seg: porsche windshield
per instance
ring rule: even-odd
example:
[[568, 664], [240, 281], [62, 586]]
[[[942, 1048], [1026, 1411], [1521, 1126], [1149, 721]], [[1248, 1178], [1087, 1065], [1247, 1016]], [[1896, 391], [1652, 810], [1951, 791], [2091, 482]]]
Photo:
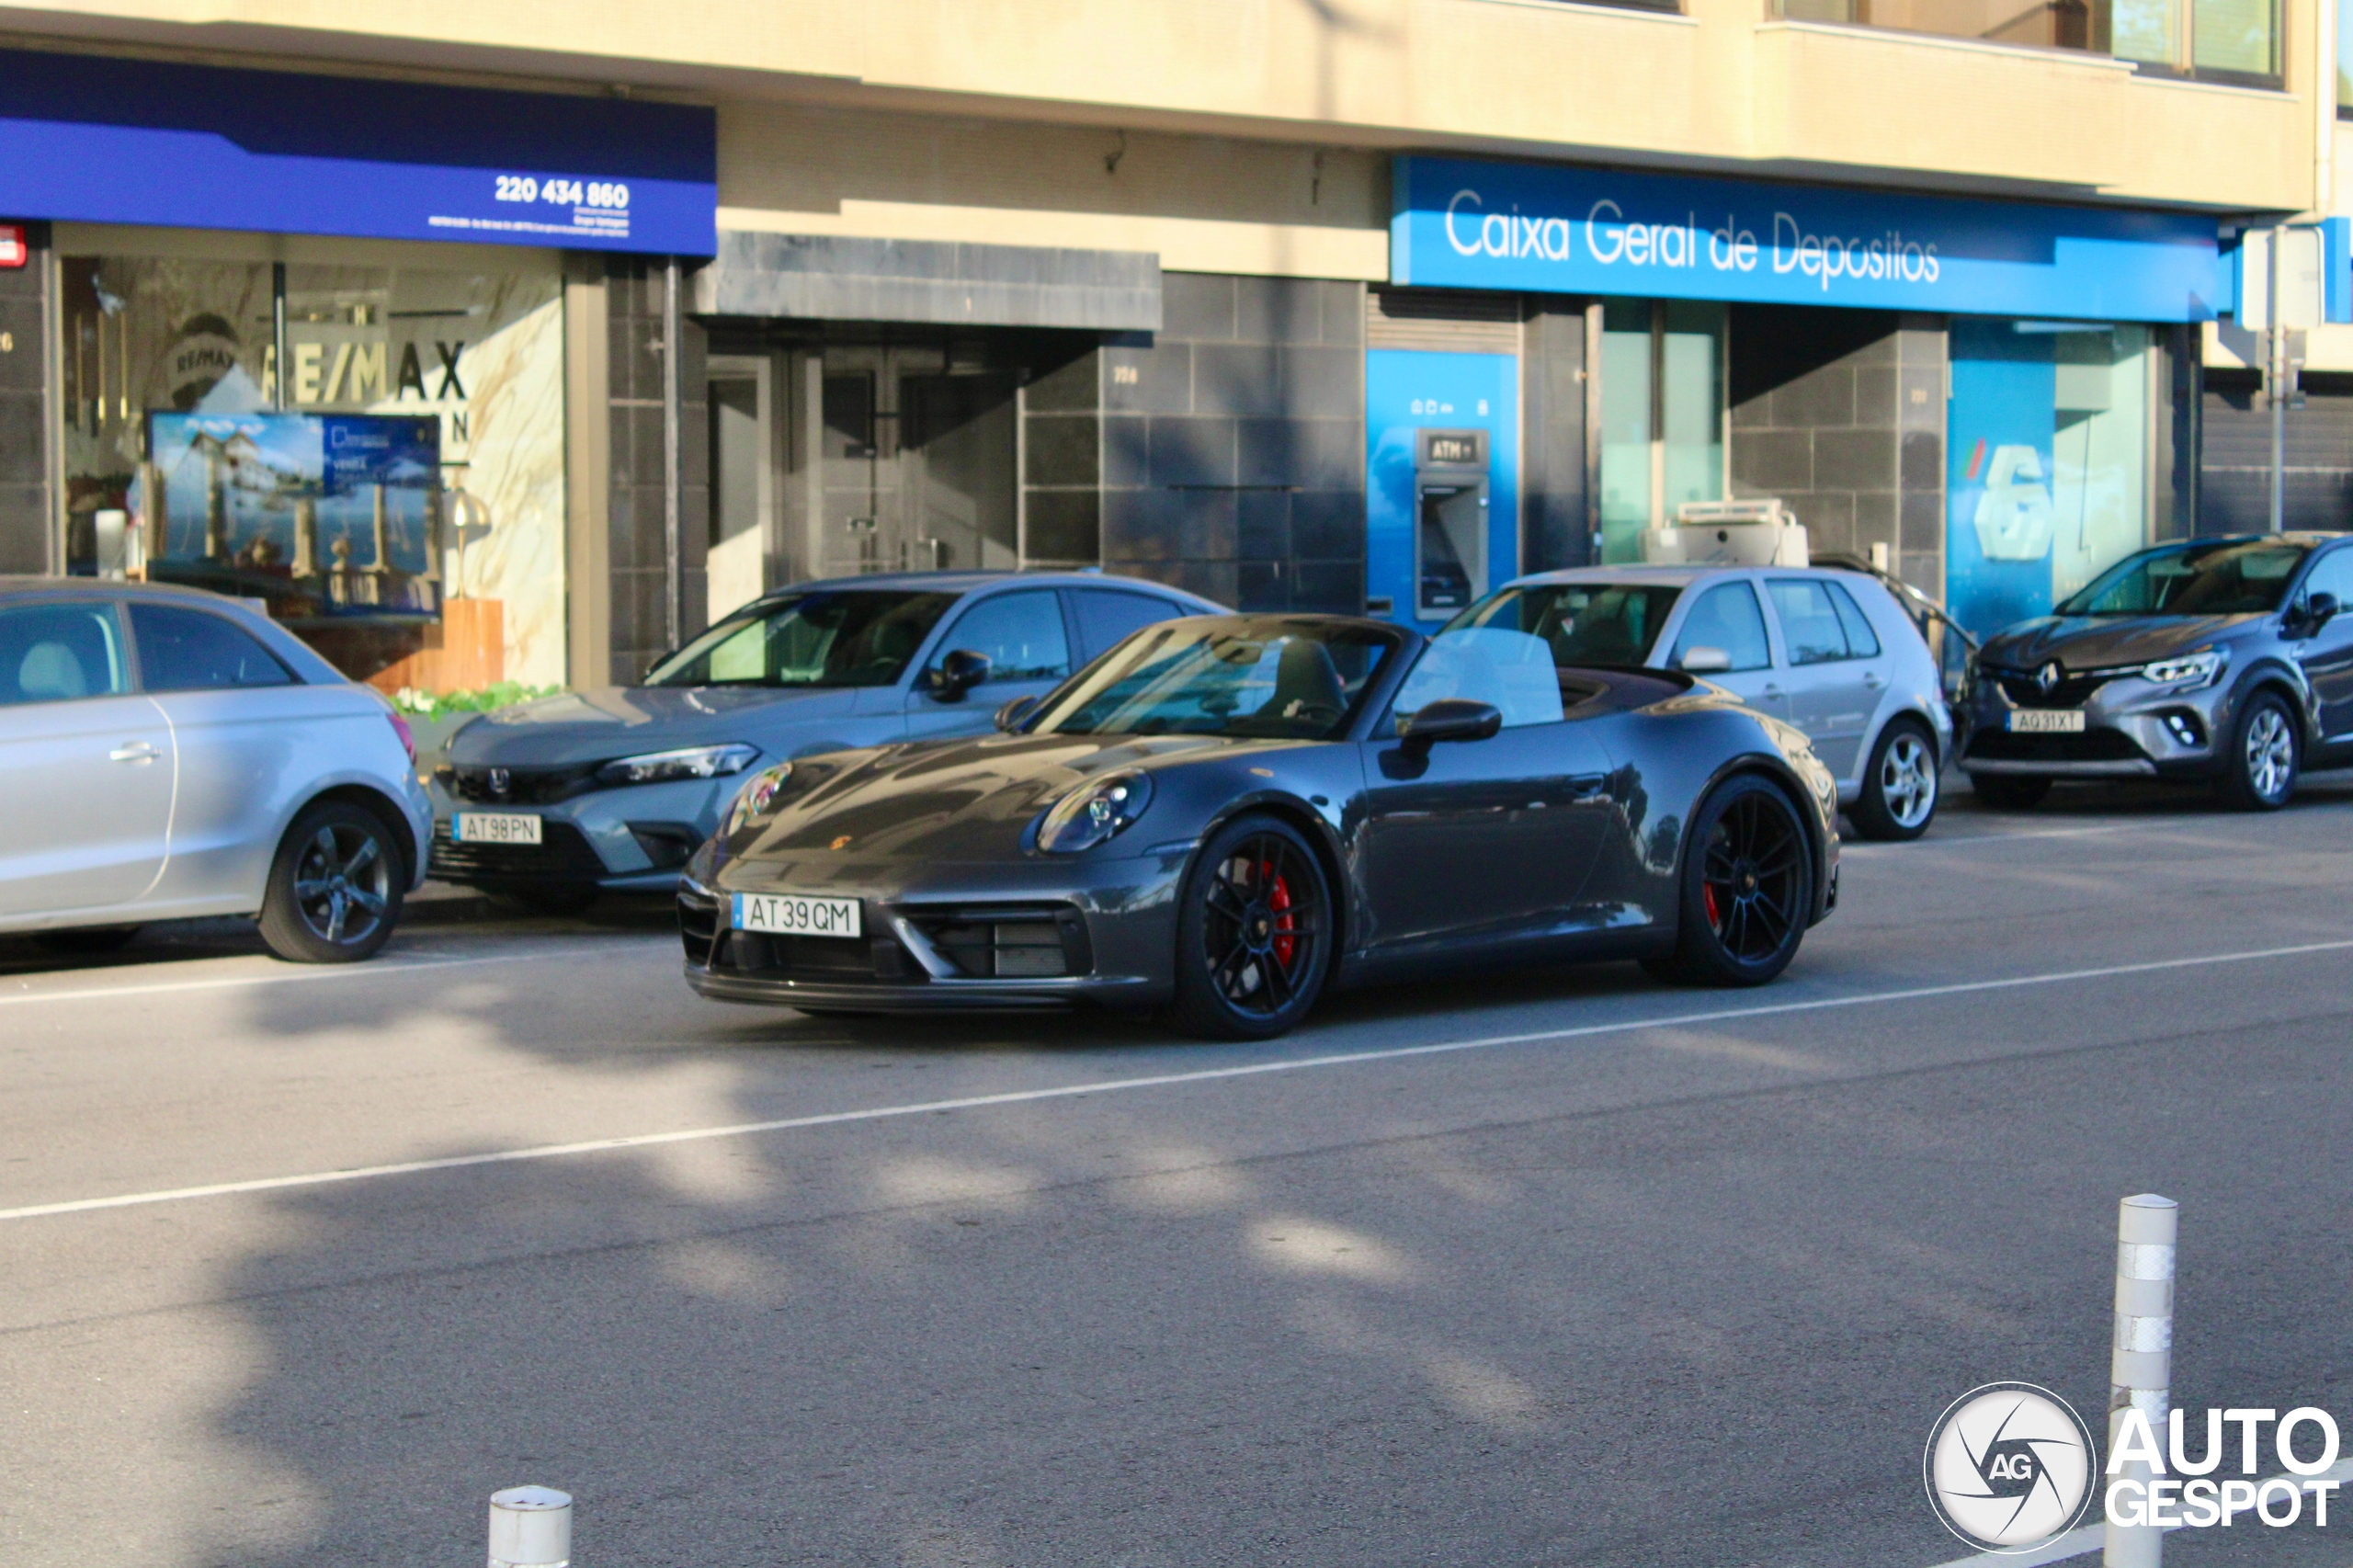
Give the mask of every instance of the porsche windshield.
[[2269, 612], [2279, 608], [2288, 585], [2307, 551], [2304, 546], [2274, 540], [2161, 547], [2126, 559], [2053, 609], [2058, 616], [2219, 615]]
[[654, 668], [645, 684], [656, 687], [759, 686], [831, 687], [884, 687], [895, 684], [936, 622], [959, 596], [948, 593], [829, 588], [758, 605], [715, 626]]
[[1273, 617], [1245, 619], [1198, 618], [1168, 621], [1133, 635], [1061, 692], [1029, 727], [1029, 733], [1098, 735], [1183, 733], [1258, 738], [1329, 739], [1347, 732], [1371, 677], [1399, 642], [1397, 634], [1381, 628]]
[[1608, 582], [1537, 584], [1506, 589], [1461, 612], [1446, 625], [1445, 631], [1482, 629], [1528, 633], [1547, 642], [1555, 665], [1642, 666], [1681, 592], [1678, 586]]

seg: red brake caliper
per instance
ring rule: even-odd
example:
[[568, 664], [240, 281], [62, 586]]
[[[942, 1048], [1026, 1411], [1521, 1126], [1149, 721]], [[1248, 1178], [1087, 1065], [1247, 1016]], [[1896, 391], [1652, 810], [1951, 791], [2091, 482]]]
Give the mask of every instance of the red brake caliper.
[[[1268, 902], [1269, 908], [1276, 913], [1272, 948], [1274, 957], [1287, 970], [1291, 967], [1297, 945], [1295, 916], [1288, 913], [1293, 906], [1286, 878], [1277, 873], [1273, 878], [1273, 888]], [[1271, 864], [1262, 866], [1262, 875], [1271, 871]]]
[[1715, 885], [1703, 882], [1703, 893], [1706, 911], [1711, 926], [1721, 927], [1722, 919]]

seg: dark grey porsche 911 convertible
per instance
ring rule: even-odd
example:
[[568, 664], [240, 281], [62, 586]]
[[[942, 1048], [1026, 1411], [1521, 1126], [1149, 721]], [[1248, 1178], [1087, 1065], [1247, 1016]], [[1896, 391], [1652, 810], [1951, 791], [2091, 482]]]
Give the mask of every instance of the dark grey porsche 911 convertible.
[[1756, 984], [1775, 977], [1836, 900], [1836, 782], [1797, 732], [1676, 671], [1557, 667], [1545, 627], [1417, 634], [1382, 621], [1321, 615], [1244, 615], [1170, 620], [1138, 631], [1041, 699], [1009, 706], [985, 738], [847, 751], [756, 774], [688, 869], [678, 896], [688, 981], [703, 995], [835, 1014], [1096, 1003], [1124, 1009], [1166, 1008], [1188, 1033], [1268, 1038], [1300, 1022], [1324, 990], [1474, 964], [1638, 958], [1659, 974], [1700, 983]]

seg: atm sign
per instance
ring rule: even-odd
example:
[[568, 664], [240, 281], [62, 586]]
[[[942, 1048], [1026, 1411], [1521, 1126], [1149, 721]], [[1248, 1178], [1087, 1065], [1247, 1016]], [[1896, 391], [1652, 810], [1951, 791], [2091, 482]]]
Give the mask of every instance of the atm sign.
[[1485, 432], [1479, 430], [1425, 430], [1420, 433], [1422, 449], [1420, 460], [1422, 466], [1485, 467]]

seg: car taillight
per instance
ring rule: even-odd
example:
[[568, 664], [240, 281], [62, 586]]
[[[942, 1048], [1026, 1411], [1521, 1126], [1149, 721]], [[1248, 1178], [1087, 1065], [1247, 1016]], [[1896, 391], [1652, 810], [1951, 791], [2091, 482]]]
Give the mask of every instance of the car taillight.
[[413, 733], [405, 718], [396, 711], [388, 711], [386, 715], [408, 756], [411, 765], [415, 764], [416, 754]]

